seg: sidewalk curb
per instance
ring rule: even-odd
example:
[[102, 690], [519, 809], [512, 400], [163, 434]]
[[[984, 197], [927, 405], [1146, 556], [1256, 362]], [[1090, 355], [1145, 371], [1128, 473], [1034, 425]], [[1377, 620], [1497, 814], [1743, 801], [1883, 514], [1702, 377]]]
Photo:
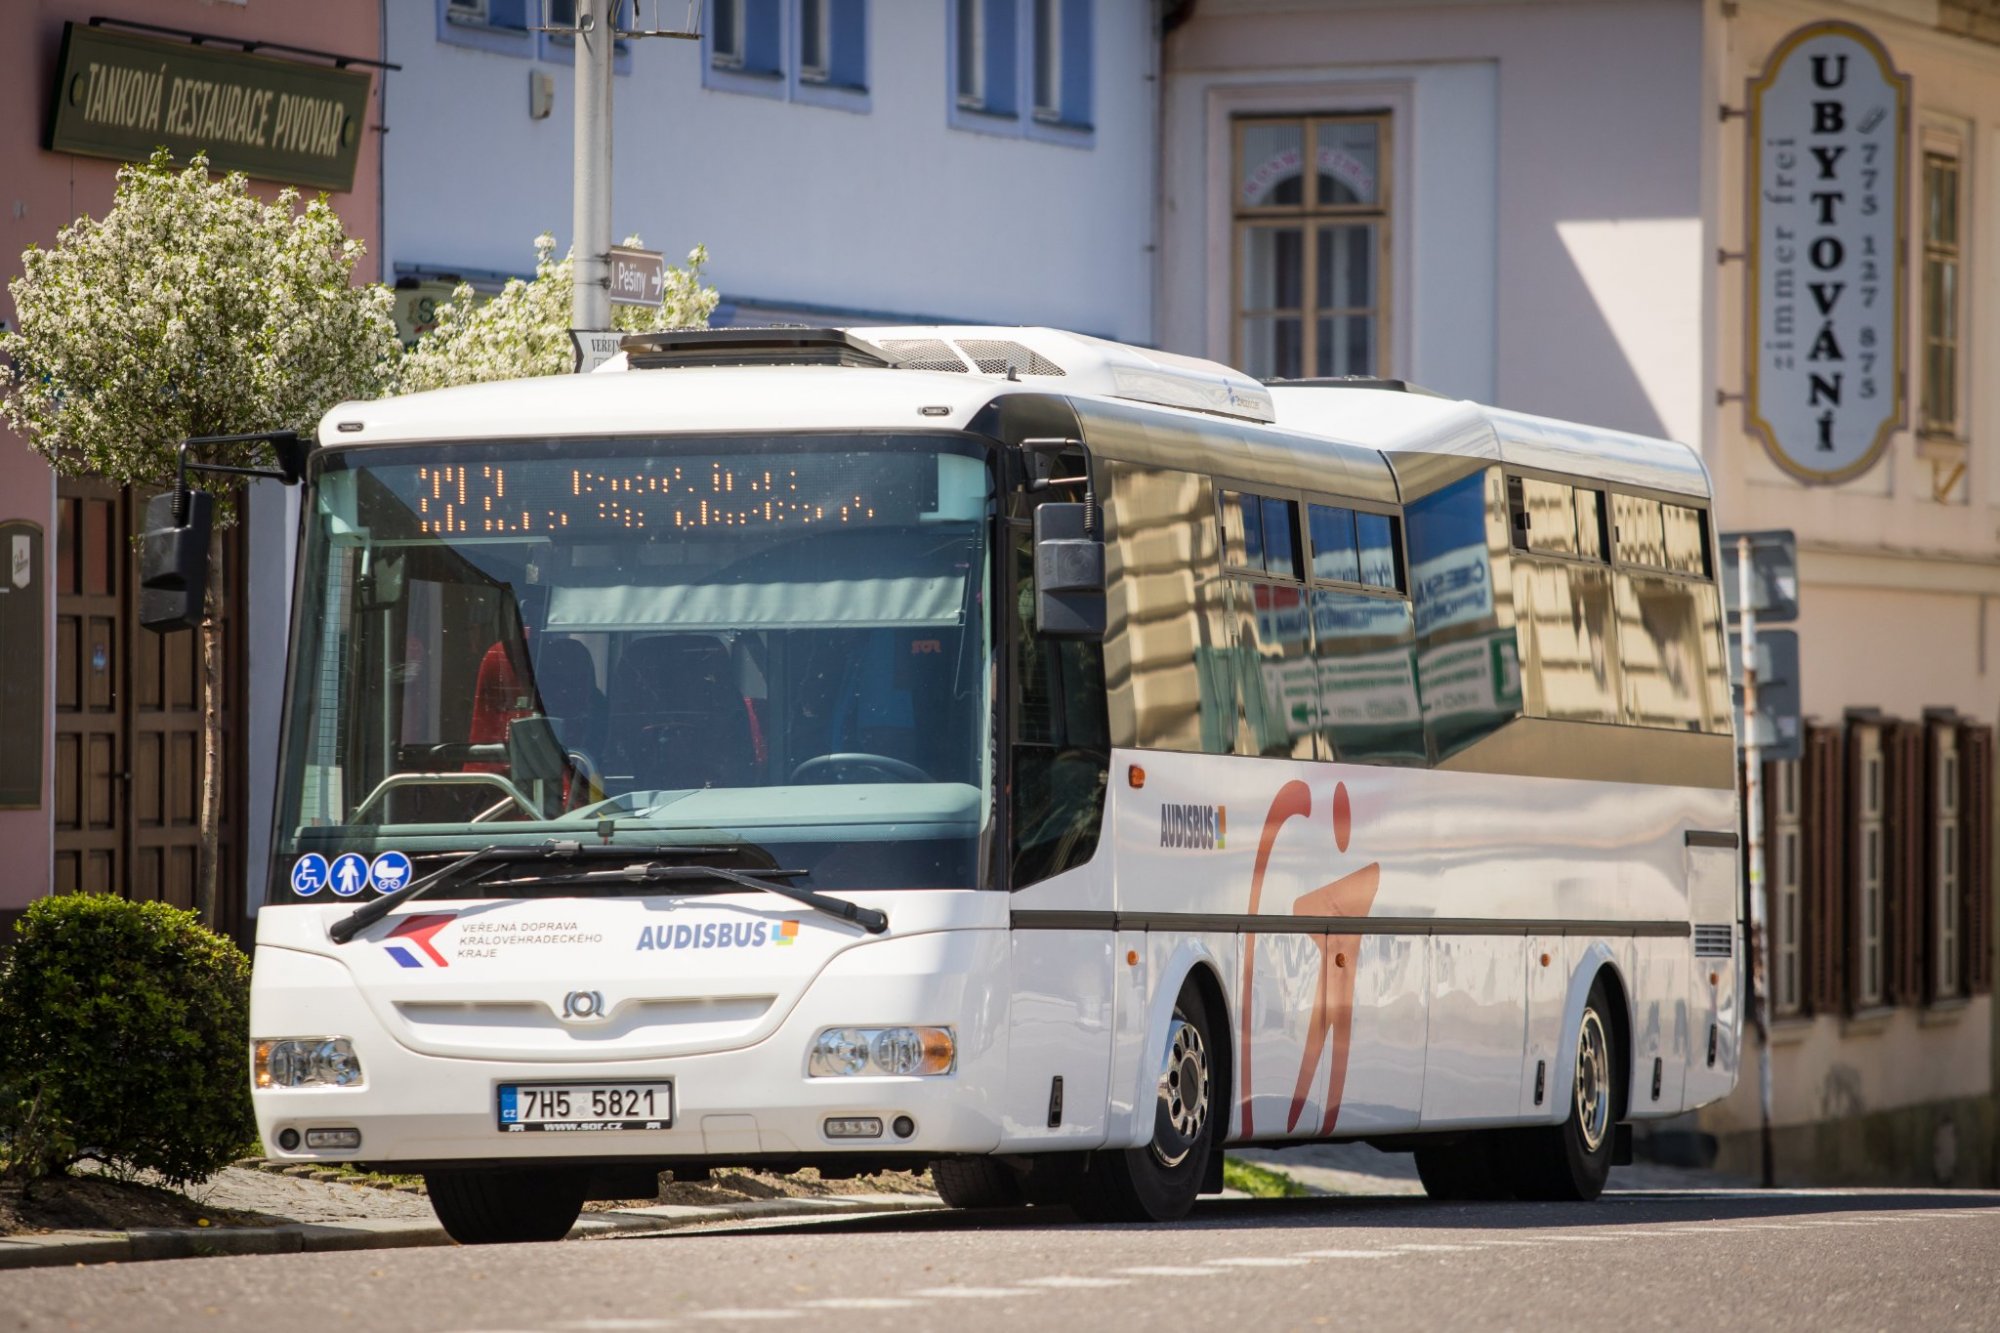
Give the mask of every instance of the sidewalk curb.
[[[0, 1237], [0, 1271], [50, 1266], [70, 1266], [192, 1258], [445, 1246], [455, 1244], [436, 1223], [360, 1219], [341, 1223], [292, 1223], [269, 1227], [229, 1228], [147, 1228], [124, 1232], [74, 1231]], [[583, 1215], [568, 1237], [571, 1241], [623, 1234], [657, 1233], [717, 1222], [908, 1211], [938, 1210], [945, 1205], [934, 1195], [851, 1195], [816, 1198], [784, 1198], [714, 1206], [663, 1205]]]

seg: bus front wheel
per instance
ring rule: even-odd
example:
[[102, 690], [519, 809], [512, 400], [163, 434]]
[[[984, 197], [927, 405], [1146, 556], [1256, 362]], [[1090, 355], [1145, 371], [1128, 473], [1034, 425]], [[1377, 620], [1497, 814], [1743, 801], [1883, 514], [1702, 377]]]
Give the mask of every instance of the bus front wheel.
[[956, 1209], [1001, 1208], [1018, 1206], [1026, 1202], [1020, 1178], [1004, 1164], [988, 1156], [934, 1160], [930, 1166], [933, 1182], [940, 1197], [947, 1206]]
[[588, 1181], [585, 1171], [559, 1168], [462, 1169], [425, 1172], [424, 1180], [434, 1211], [447, 1234], [460, 1244], [469, 1245], [561, 1240], [571, 1229], [581, 1212]]
[[1528, 1200], [1587, 1201], [1596, 1199], [1605, 1187], [1612, 1162], [1616, 1126], [1622, 1117], [1624, 1055], [1617, 1045], [1618, 1028], [1613, 1021], [1609, 990], [1601, 977], [1593, 983], [1577, 1028], [1577, 1061], [1572, 1081], [1569, 1114], [1562, 1125], [1519, 1131], [1514, 1150], [1505, 1157], [1516, 1196]]
[[1098, 1152], [1079, 1181], [1071, 1202], [1078, 1215], [1089, 1221], [1173, 1221], [1188, 1214], [1204, 1182], [1226, 1091], [1216, 1085], [1220, 1069], [1207, 1010], [1197, 989], [1189, 983], [1177, 1000], [1158, 1076], [1154, 1134], [1151, 1143], [1135, 1149]]

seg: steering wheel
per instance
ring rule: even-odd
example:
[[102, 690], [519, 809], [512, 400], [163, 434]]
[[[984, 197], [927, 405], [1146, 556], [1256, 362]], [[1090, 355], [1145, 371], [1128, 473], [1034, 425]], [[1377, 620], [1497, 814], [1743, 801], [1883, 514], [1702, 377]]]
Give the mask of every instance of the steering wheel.
[[933, 777], [914, 764], [888, 756], [857, 752], [824, 754], [805, 760], [794, 769], [789, 780], [793, 784], [803, 783], [812, 774], [849, 768], [871, 769], [897, 780], [928, 783], [936, 781]]

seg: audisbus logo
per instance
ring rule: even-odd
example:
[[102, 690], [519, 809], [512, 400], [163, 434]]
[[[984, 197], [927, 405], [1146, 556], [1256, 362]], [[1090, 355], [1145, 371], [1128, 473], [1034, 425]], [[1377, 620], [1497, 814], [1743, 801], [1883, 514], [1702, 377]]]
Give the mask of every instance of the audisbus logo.
[[1166, 848], [1209, 850], [1223, 849], [1226, 844], [1226, 807], [1217, 805], [1165, 803], [1161, 806], [1160, 846]]

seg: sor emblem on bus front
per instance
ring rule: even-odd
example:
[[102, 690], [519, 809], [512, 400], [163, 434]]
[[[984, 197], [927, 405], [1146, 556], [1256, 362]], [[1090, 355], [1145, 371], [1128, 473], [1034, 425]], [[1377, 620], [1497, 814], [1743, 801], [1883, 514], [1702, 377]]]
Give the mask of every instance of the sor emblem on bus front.
[[587, 1021], [601, 1019], [605, 1014], [605, 1002], [601, 991], [591, 990], [573, 990], [564, 997], [563, 1018], [576, 1021]]

